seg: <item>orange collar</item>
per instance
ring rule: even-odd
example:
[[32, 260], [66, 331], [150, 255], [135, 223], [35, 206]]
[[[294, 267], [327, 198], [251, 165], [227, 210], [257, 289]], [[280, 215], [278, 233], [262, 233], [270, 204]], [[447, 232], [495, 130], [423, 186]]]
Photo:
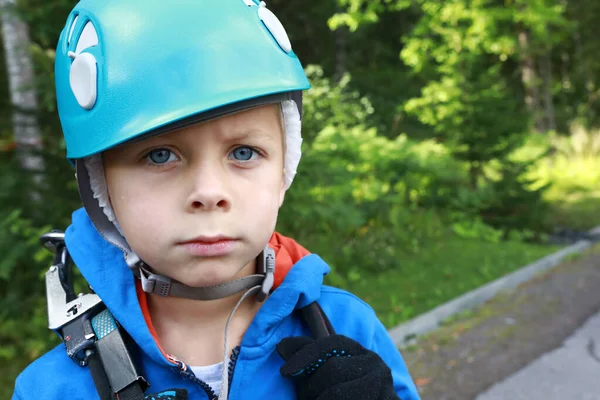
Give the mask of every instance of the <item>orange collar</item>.
[[280, 285], [291, 268], [302, 258], [311, 253], [294, 240], [288, 237], [282, 235], [276, 232], [274, 232], [269, 242], [270, 247], [275, 250], [276, 256], [276, 264], [273, 291]]

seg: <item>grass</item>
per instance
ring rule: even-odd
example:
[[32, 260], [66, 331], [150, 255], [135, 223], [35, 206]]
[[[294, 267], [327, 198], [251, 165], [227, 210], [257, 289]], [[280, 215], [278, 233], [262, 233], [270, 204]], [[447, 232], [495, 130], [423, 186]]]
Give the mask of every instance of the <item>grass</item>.
[[[559, 249], [559, 246], [546, 246], [517, 242], [502, 242], [498, 244], [475, 239], [469, 240], [448, 235], [425, 247], [417, 254], [406, 255], [401, 260], [401, 267], [373, 276], [363, 276], [359, 281], [345, 284], [346, 288], [371, 304], [384, 324], [389, 328], [434, 308], [439, 305], [528, 264]], [[600, 155], [559, 154], [540, 163], [533, 175], [543, 182], [553, 182], [552, 186], [545, 194], [545, 200], [551, 204], [548, 226], [583, 231], [591, 229], [600, 223]]]
[[[547, 279], [550, 274], [574, 274], [581, 268], [573, 264], [573, 260], [565, 258], [558, 267], [538, 275], [533, 279], [525, 283], [518, 288], [501, 292], [492, 299], [480, 306], [459, 313], [442, 322], [439, 329], [428, 333], [422, 336], [415, 341], [403, 347], [404, 352], [412, 352], [424, 347], [439, 346], [453, 342], [465, 332], [486, 321], [500, 315], [506, 315], [517, 309], [524, 303], [530, 301], [529, 297], [518, 292], [522, 288], [530, 285], [534, 285], [538, 282]], [[578, 254], [580, 259], [600, 255], [600, 242]], [[553, 299], [544, 304], [545, 312], [554, 311], [557, 299]]]
[[546, 180], [553, 183], [543, 197], [551, 204], [551, 212], [549, 218], [550, 226], [561, 227], [567, 227], [574, 230], [584, 231], [592, 228], [600, 222], [600, 156], [569, 160], [564, 157], [556, 157], [551, 168], [546, 167], [540, 167], [538, 172], [542, 180]]
[[551, 217], [551, 222], [554, 226], [567, 227], [571, 229], [584, 231], [592, 228], [600, 223], [600, 190], [594, 191], [573, 191], [559, 195], [549, 199], [552, 210]]
[[525, 154], [535, 155], [552, 145], [556, 153], [539, 161], [532, 170], [530, 177], [542, 184], [547, 183], [552, 184], [543, 197], [551, 204], [552, 210], [549, 222], [554, 227], [567, 227], [574, 230], [588, 230], [600, 222], [600, 131], [587, 131], [578, 125], [573, 125], [570, 136], [545, 137], [538, 135], [531, 136], [529, 143], [521, 149], [522, 155], [526, 158]]
[[480, 240], [469, 240], [449, 235], [422, 249], [418, 254], [406, 256], [402, 259], [400, 268], [384, 272], [378, 275], [366, 276], [354, 283], [347, 284], [346, 288], [367, 302], [374, 308], [384, 325], [389, 328], [432, 309], [441, 304], [526, 265], [559, 249], [559, 246], [546, 246], [516, 242], [491, 243]]
[[[417, 254], [407, 255], [401, 258], [400, 268], [372, 276], [365, 276], [356, 282], [348, 282], [345, 287], [372, 305], [382, 322], [389, 328], [434, 308], [441, 304], [502, 276], [557, 250], [559, 246], [544, 246], [518, 242], [491, 243], [481, 240], [468, 240], [448, 235], [425, 247]], [[552, 142], [558, 153], [540, 160], [529, 176], [541, 184], [553, 182], [543, 198], [551, 204], [551, 211], [548, 218], [548, 226], [582, 231], [589, 230], [600, 223], [600, 140], [600, 132], [589, 132], [576, 128], [569, 137], [550, 138], [533, 134], [529, 144], [521, 149], [516, 159], [525, 159], [543, 153]]]

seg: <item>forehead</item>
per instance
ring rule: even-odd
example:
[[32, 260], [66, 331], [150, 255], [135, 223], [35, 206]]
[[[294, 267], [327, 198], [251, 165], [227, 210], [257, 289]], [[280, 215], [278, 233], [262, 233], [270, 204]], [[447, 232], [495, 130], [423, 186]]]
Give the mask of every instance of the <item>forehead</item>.
[[223, 141], [234, 141], [248, 139], [261, 140], [276, 143], [284, 143], [283, 132], [283, 120], [281, 107], [279, 103], [275, 104], [265, 105], [227, 115], [156, 136], [144, 137], [117, 146], [104, 152], [105, 156], [115, 155], [121, 153], [128, 153], [154, 145], [158, 145], [167, 141], [174, 141], [188, 143], [196, 142], [200, 139], [209, 139]]
[[283, 132], [281, 109], [279, 104], [273, 104], [269, 105], [265, 105], [227, 115], [205, 122], [187, 127], [156, 137], [157, 139], [164, 138], [170, 139], [208, 133], [223, 140], [251, 137], [279, 140]]

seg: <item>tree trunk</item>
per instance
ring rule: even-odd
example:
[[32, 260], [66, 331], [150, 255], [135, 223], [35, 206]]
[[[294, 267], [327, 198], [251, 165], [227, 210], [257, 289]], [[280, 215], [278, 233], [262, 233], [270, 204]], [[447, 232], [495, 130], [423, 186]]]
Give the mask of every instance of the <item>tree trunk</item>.
[[574, 65], [575, 76], [574, 81], [579, 85], [583, 84], [583, 86], [585, 93], [585, 98], [579, 100], [574, 106], [575, 110], [581, 109], [584, 110], [584, 115], [588, 120], [588, 124], [592, 122], [596, 118], [595, 113], [595, 104], [598, 99], [598, 94], [596, 81], [590, 67], [589, 58], [586, 60], [584, 53], [584, 44], [583, 46], [581, 35], [577, 29], [573, 34], [573, 39], [575, 50], [575, 59], [573, 63]]
[[10, 99], [13, 106], [13, 129], [17, 153], [23, 169], [33, 174], [36, 183], [41, 183], [44, 166], [43, 160], [39, 153], [42, 148], [42, 136], [35, 113], [37, 109], [37, 102], [35, 90], [34, 77], [31, 56], [29, 52], [29, 34], [27, 25], [23, 23], [15, 12], [15, 0], [0, 0], [0, 19], [8, 76]]
[[538, 88], [539, 84], [539, 80], [535, 68], [535, 63], [533, 55], [530, 49], [530, 38], [529, 33], [524, 28], [520, 28], [518, 32], [518, 42], [520, 51], [521, 67], [521, 74], [522, 80], [525, 90], [525, 103], [529, 111], [534, 118], [534, 125], [536, 132], [541, 133], [545, 131], [546, 127], [543, 118], [543, 114], [541, 107], [540, 97]]
[[[335, 79], [339, 81], [346, 72], [346, 53], [347, 31], [347, 26], [340, 26], [333, 32], [334, 36], [335, 56]], [[334, 0], [336, 3], [336, 12], [342, 12], [342, 8], [336, 0]]]
[[543, 83], [543, 101], [544, 105], [546, 126], [549, 130], [556, 131], [556, 123], [555, 110], [553, 102], [552, 85], [553, 78], [552, 73], [552, 60], [551, 55], [553, 50], [549, 47], [541, 62], [540, 67]]

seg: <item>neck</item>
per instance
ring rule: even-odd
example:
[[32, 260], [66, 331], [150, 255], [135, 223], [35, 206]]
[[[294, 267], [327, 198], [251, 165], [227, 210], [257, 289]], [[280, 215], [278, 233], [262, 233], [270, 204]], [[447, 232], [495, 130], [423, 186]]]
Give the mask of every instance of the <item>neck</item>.
[[[153, 325], [157, 333], [160, 344], [166, 352], [182, 359], [192, 365], [206, 365], [221, 361], [223, 348], [226, 322], [235, 306], [246, 291], [218, 300], [204, 301], [154, 295], [148, 295], [148, 306]], [[229, 348], [239, 345], [244, 334], [262, 304], [256, 301], [253, 295], [242, 303], [237, 310], [230, 324], [229, 331]], [[231, 280], [237, 279], [255, 273], [256, 266], [254, 261], [245, 267], [235, 276]]]

